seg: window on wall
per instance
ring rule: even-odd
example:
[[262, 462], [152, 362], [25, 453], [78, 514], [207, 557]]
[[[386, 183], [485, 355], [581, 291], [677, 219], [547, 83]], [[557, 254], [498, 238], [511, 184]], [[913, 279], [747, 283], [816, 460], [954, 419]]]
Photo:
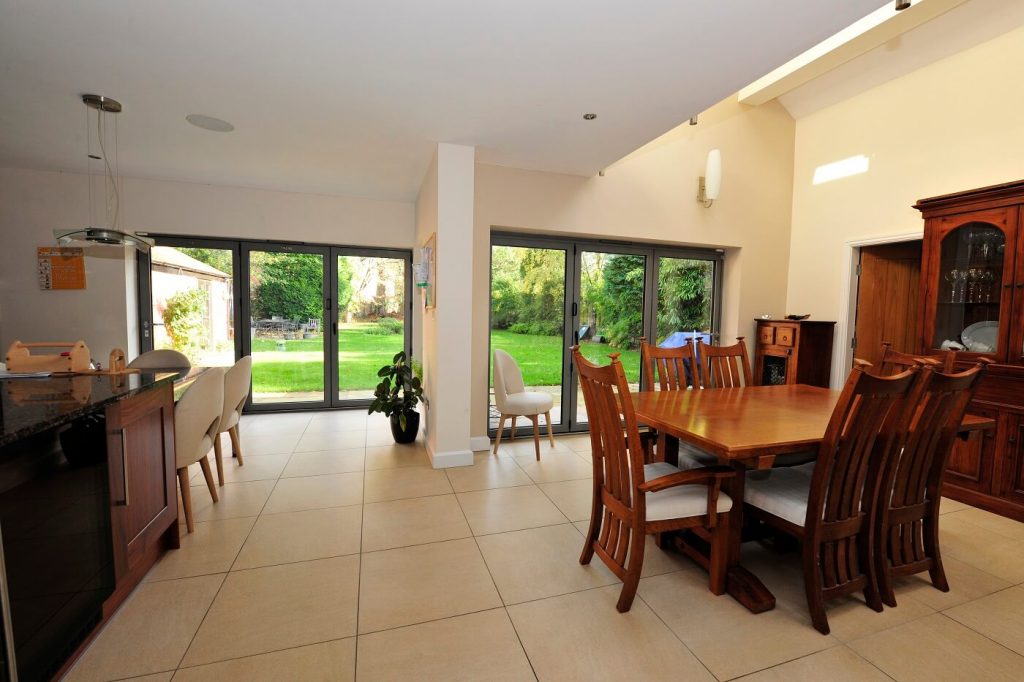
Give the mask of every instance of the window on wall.
[[[679, 345], [697, 335], [709, 342], [717, 339], [720, 312], [723, 253], [715, 250], [692, 250], [636, 244], [533, 238], [499, 234], [492, 237], [491, 272], [490, 349], [506, 350], [520, 366], [527, 389], [548, 392], [555, 398], [551, 418], [557, 432], [585, 430], [588, 424], [584, 403], [571, 367], [570, 347], [579, 343], [583, 355], [594, 361], [607, 362], [608, 354], [617, 352], [633, 389], [641, 387], [640, 339], [665, 346]], [[494, 405], [492, 371], [488, 429], [495, 431], [499, 417]]]

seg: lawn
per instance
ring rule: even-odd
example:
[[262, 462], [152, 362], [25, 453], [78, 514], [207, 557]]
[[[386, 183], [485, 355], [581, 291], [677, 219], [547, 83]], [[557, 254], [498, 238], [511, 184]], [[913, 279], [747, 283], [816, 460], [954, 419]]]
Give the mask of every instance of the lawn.
[[[562, 383], [562, 367], [561, 363], [563, 343], [562, 336], [542, 336], [518, 334], [503, 330], [491, 329], [491, 347], [504, 350], [516, 360], [522, 370], [525, 384], [529, 386], [554, 386]], [[632, 383], [639, 382], [640, 362], [640, 351], [618, 349], [609, 345], [583, 341], [581, 345], [581, 351], [588, 360], [600, 364], [608, 364], [610, 353], [619, 352], [628, 380]]]
[[[323, 373], [323, 339], [289, 340], [253, 339], [253, 388], [255, 393], [319, 392], [324, 390]], [[377, 371], [403, 348], [403, 334], [377, 335], [365, 333], [370, 324], [352, 322], [339, 329], [340, 390], [372, 390], [377, 384]], [[516, 334], [503, 330], [492, 330], [492, 348], [500, 348], [510, 354], [522, 368], [525, 383], [530, 386], [553, 386], [561, 384], [561, 355], [563, 342], [561, 337]], [[608, 354], [619, 351], [629, 382], [636, 383], [639, 379], [640, 360], [638, 351], [623, 350], [604, 344], [583, 342], [580, 346], [585, 357], [594, 362], [607, 365]], [[278, 343], [283, 343], [285, 350], [278, 350]]]
[[[306, 340], [284, 340], [285, 351], [278, 350], [278, 341], [271, 339], [253, 339], [253, 381], [255, 393], [267, 393], [323, 391], [323, 339], [318, 338]], [[374, 325], [362, 323], [343, 324], [339, 330], [340, 390], [372, 390], [378, 382], [377, 373], [380, 367], [391, 362], [394, 355], [404, 348], [404, 334], [374, 335], [365, 331]]]

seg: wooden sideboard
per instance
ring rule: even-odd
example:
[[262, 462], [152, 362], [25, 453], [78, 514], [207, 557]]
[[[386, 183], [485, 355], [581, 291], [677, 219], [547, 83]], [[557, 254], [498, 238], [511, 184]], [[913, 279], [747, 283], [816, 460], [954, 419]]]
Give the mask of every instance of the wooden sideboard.
[[926, 199], [915, 204], [925, 220], [919, 311], [918, 348], [922, 353], [955, 343], [971, 346], [957, 353], [957, 366], [963, 370], [982, 356], [993, 361], [970, 408], [970, 412], [995, 419], [996, 430], [974, 434], [965, 442], [957, 442], [948, 464], [942, 492], [947, 496], [1024, 522], [1024, 181], [1010, 183]]
[[803, 384], [829, 388], [835, 322], [811, 320], [776, 320], [756, 318], [757, 328], [755, 340], [755, 359], [754, 382], [760, 385]]

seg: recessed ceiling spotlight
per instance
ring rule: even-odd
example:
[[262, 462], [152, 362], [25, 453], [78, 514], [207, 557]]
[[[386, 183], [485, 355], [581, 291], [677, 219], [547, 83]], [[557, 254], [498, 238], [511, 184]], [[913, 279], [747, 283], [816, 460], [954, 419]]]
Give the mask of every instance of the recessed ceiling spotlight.
[[901, 11], [907, 9], [911, 6], [911, 0], [895, 0], [895, 11]]
[[597, 118], [597, 114], [593, 113], [586, 113], [583, 115], [583, 119], [589, 121], [593, 120]]
[[193, 125], [206, 130], [217, 132], [230, 132], [234, 130], [234, 125], [221, 119], [199, 114], [190, 114], [185, 117], [188, 122]]

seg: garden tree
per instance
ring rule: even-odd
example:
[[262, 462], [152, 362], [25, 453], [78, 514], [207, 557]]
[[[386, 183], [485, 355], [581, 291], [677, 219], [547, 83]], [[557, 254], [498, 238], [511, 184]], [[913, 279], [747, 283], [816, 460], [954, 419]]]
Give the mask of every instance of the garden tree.
[[[600, 252], [587, 252], [581, 255], [581, 263], [582, 267], [580, 275], [581, 292], [580, 313], [579, 318], [582, 324], [597, 326], [597, 310], [600, 302], [604, 295], [603, 285], [604, 281], [603, 274], [604, 266], [608, 255]], [[599, 327], [597, 333], [604, 333]]]
[[175, 247], [178, 251], [215, 268], [226, 274], [233, 274], [233, 260], [232, 251], [225, 249], [195, 248], [184, 247]]
[[711, 329], [711, 314], [714, 266], [713, 261], [670, 258], [662, 258], [659, 264], [659, 292], [657, 318], [657, 338], [661, 339], [675, 331], [686, 331], [695, 330], [706, 331]]
[[645, 257], [638, 255], [610, 255], [603, 261], [601, 295], [595, 297], [595, 303], [599, 332], [606, 337], [611, 345], [622, 348], [636, 348], [643, 333], [643, 310]]
[[198, 364], [201, 351], [207, 345], [208, 339], [207, 328], [204, 322], [204, 315], [208, 307], [208, 293], [201, 289], [187, 289], [178, 292], [167, 299], [166, 306], [162, 314], [165, 329], [170, 339], [172, 348], [186, 355], [193, 364]]
[[[253, 252], [251, 256], [251, 268], [252, 313], [255, 318], [268, 318], [279, 316], [286, 319], [304, 322], [308, 319], [319, 319], [323, 324], [323, 258], [317, 254]], [[350, 286], [347, 297], [351, 297]]]
[[512, 331], [541, 335], [556, 335], [562, 333], [564, 296], [565, 264], [565, 251], [550, 249], [526, 249], [520, 264], [519, 280], [522, 284], [522, 311], [518, 325], [524, 325], [519, 329], [513, 327]]

